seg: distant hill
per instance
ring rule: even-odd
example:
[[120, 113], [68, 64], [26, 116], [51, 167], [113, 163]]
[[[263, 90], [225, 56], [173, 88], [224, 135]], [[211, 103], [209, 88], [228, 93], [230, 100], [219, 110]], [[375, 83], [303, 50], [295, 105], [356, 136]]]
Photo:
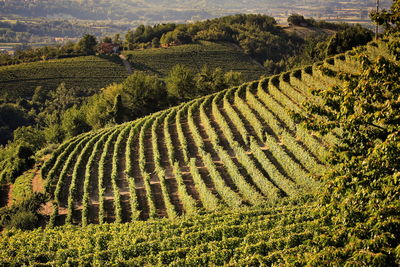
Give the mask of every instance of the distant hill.
[[[67, 87], [74, 87], [100, 89], [114, 82], [120, 82], [127, 77], [128, 73], [121, 60], [116, 56], [87, 56], [72, 58], [51, 60], [0, 67], [0, 97], [16, 98], [20, 97], [29, 98], [33, 95], [34, 90], [38, 85], [50, 90], [54, 89], [63, 81]], [[245, 54], [242, 50], [232, 44], [207, 42], [206, 41], [194, 44], [165, 48], [128, 51], [123, 53], [130, 58], [133, 70], [138, 70], [163, 77], [167, 75], [174, 65], [181, 64], [191, 67], [195, 71], [199, 71], [204, 64], [211, 68], [219, 67], [226, 71], [231, 70], [241, 72], [246, 81], [254, 80], [265, 74], [264, 67]]]
[[35, 88], [41, 86], [48, 90], [55, 89], [63, 81], [67, 87], [79, 87], [82, 89], [88, 88], [99, 89], [108, 85], [114, 82], [120, 82], [127, 77], [128, 73], [122, 62], [117, 56], [112, 57], [86, 56], [81, 57], [43, 61], [31, 63], [26, 63], [15, 65], [0, 67], [0, 98], [7, 96], [11, 98], [17, 98], [19, 97], [28, 98], [32, 96]]
[[241, 72], [246, 81], [256, 80], [265, 73], [264, 67], [247, 55], [238, 47], [230, 43], [220, 43], [201, 41], [197, 43], [166, 48], [149, 49], [123, 52], [130, 59], [133, 69], [145, 71], [148, 73], [155, 74], [162, 77], [167, 75], [174, 65], [181, 64], [190, 67], [196, 72], [200, 70], [204, 64], [211, 68], [221, 67], [224, 71], [234, 71]]

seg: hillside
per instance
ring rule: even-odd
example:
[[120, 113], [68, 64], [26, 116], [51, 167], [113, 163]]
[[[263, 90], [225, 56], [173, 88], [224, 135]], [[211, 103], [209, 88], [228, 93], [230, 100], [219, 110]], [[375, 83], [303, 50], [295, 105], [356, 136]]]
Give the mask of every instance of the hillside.
[[219, 67], [226, 71], [234, 71], [241, 72], [246, 81], [256, 80], [265, 73], [264, 67], [245, 54], [240, 48], [228, 43], [220, 43], [201, 41], [197, 43], [166, 48], [149, 49], [123, 52], [126, 56], [130, 57], [130, 61], [134, 69], [141, 70], [160, 76], [166, 76], [174, 65], [181, 64], [191, 68], [197, 72], [205, 65], [213, 69]]
[[[218, 210], [224, 207], [237, 208], [252, 206], [273, 205], [286, 198], [294, 198], [318, 191], [319, 183], [314, 179], [325, 171], [326, 166], [323, 159], [327, 156], [329, 148], [340, 138], [340, 131], [336, 130], [324, 137], [315, 136], [296, 124], [289, 114], [290, 110], [304, 114], [301, 103], [321, 101], [310, 93], [309, 87], [327, 88], [334, 85], [340, 85], [342, 81], [331, 76], [338, 71], [354, 74], [360, 66], [341, 55], [320, 64], [253, 82], [192, 101], [132, 122], [79, 136], [61, 145], [52, 159], [45, 164], [42, 171], [48, 182], [47, 188], [53, 195], [56, 207], [49, 223], [59, 225], [66, 223], [81, 224], [112, 222], [126, 222], [134, 220], [163, 217], [174, 218], [178, 215]], [[370, 45], [371, 55], [383, 49]]]
[[[0, 262], [18, 265], [46, 264], [51, 265], [69, 264], [122, 265], [139, 266], [160, 264], [181, 265], [259, 265], [263, 264], [314, 265], [341, 264], [350, 257], [351, 264], [384, 266], [400, 258], [400, 252], [390, 258], [374, 249], [382, 242], [397, 244], [396, 237], [386, 234], [399, 225], [397, 219], [371, 224], [388, 230], [380, 236], [368, 237], [357, 224], [355, 228], [331, 221], [321, 213], [327, 207], [314, 205], [312, 195], [322, 190], [317, 177], [331, 167], [322, 160], [329, 154], [328, 149], [340, 139], [342, 130], [334, 129], [324, 137], [312, 134], [301, 127], [289, 115], [290, 111], [308, 115], [302, 103], [324, 103], [324, 99], [311, 94], [312, 89], [337, 88], [344, 85], [343, 78], [361, 74], [361, 66], [352, 56], [357, 52], [351, 51], [328, 59], [324, 62], [222, 91], [143, 118], [135, 121], [78, 136], [62, 144], [42, 168], [42, 174], [47, 180], [47, 189], [53, 197], [53, 209], [48, 228], [30, 231], [7, 230], [0, 238]], [[382, 56], [390, 59], [386, 43], [378, 42], [359, 49], [367, 54], [370, 59]], [[345, 241], [350, 229], [362, 237]], [[382, 211], [396, 215], [396, 206], [391, 206]], [[384, 190], [392, 190], [396, 185], [396, 181]], [[65, 223], [72, 225], [50, 228]], [[343, 242], [349, 242], [349, 247], [343, 247]], [[366, 184], [359, 187], [370, 189]]]
[[82, 89], [99, 89], [108, 85], [114, 82], [120, 82], [128, 76], [128, 72], [118, 57], [108, 57], [87, 56], [81, 57], [51, 60], [0, 67], [0, 97], [8, 97], [14, 99], [19, 97], [28, 98], [32, 97], [35, 88], [41, 86], [48, 90], [54, 90], [60, 83], [64, 82], [67, 87], [79, 87]]

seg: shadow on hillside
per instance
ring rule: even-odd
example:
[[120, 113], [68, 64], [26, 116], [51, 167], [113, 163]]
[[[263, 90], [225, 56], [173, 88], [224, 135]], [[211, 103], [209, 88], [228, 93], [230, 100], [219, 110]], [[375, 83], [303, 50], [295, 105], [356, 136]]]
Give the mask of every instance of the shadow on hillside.
[[118, 55], [98, 55], [98, 57], [103, 58], [101, 59], [107, 60], [111, 62], [119, 65], [124, 66], [123, 62], [122, 61]]
[[134, 71], [137, 70], [142, 71], [153, 74], [158, 75], [160, 77], [164, 76], [163, 75], [161, 72], [155, 69], [143, 64], [135, 62], [130, 62], [132, 67], [133, 72]]

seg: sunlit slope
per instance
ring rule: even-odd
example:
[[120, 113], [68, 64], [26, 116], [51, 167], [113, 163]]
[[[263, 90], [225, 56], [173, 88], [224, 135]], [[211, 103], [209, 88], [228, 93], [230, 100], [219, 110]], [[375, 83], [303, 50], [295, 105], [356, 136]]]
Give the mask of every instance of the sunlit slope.
[[212, 69], [219, 67], [226, 71], [234, 71], [241, 72], [246, 81], [251, 81], [256, 79], [265, 74], [265, 70], [263, 66], [255, 61], [249, 56], [244, 53], [241, 49], [233, 44], [227, 43], [219, 43], [204, 41], [200, 41], [195, 44], [182, 45], [165, 48], [149, 49], [123, 52], [128, 56], [133, 68], [137, 70], [142, 70], [148, 73], [157, 75], [162, 77], [166, 76], [175, 65], [179, 64], [184, 65], [190, 68], [198, 73], [205, 64]]
[[85, 56], [83, 57], [51, 60], [0, 67], [0, 97], [23, 98], [31, 98], [36, 87], [41, 86], [46, 89], [51, 90], [56, 89], [59, 84], [63, 82], [66, 84], [67, 88], [76, 87], [83, 89], [99, 89], [108, 85], [114, 82], [120, 82], [129, 75], [121, 60], [116, 56], [111, 57], [106, 56], [102, 57], [96, 56]]
[[[52, 159], [45, 164], [42, 171], [48, 181], [48, 189], [54, 196], [56, 209], [51, 224], [62, 224], [66, 221], [75, 224], [92, 224], [85, 227], [67, 226], [31, 231], [8, 230], [0, 236], [0, 265], [111, 265], [134, 266], [157, 265], [184, 266], [215, 265], [225, 266], [294, 265], [329, 265], [337, 261], [340, 266], [348, 255], [336, 247], [342, 242], [326, 234], [337, 229], [320, 216], [320, 208], [308, 200], [289, 200], [293, 196], [299, 196], [318, 190], [319, 185], [309, 174], [319, 175], [327, 167], [319, 160], [327, 154], [328, 147], [340, 140], [340, 130], [336, 129], [324, 138], [311, 135], [293, 122], [288, 114], [289, 110], [307, 115], [300, 103], [310, 102], [324, 104], [323, 100], [311, 95], [310, 89], [343, 85], [343, 75], [360, 73], [360, 66], [350, 56], [353, 52], [327, 60], [323, 63], [231, 89], [163, 111], [133, 122], [78, 136], [61, 145]], [[363, 49], [372, 57], [387, 56], [385, 45], [373, 43]], [[133, 221], [125, 224], [95, 224], [114, 221]], [[351, 263], [365, 264], [362, 257]], [[262, 207], [277, 201], [276, 207]], [[367, 257], [380, 257], [367, 251]], [[188, 216], [177, 216], [184, 213]]]
[[294, 122], [288, 111], [304, 112], [300, 103], [315, 99], [308, 91], [309, 84], [318, 79], [325, 84], [334, 82], [320, 72], [316, 66], [246, 84], [183, 104], [136, 121], [79, 136], [61, 145], [52, 159], [44, 165], [43, 174], [48, 180], [48, 189], [54, 197], [56, 208], [50, 223], [62, 224], [67, 223], [82, 224], [112, 222], [125, 222], [140, 219], [163, 217], [173, 218], [179, 215], [197, 213], [203, 210], [218, 210], [224, 207], [235, 208], [273, 204], [284, 198], [291, 198], [314, 192], [319, 184], [314, 178], [322, 173], [326, 167], [323, 160], [328, 152], [329, 146], [336, 142], [339, 133], [334, 132], [324, 137], [314, 136]]
[[16, 233], [15, 231], [5, 235], [0, 236], [0, 265], [34, 265], [47, 266], [64, 264], [98, 266], [110, 265], [129, 266], [153, 266], [157, 265], [184, 266], [225, 265], [236, 266], [285, 263], [285, 258], [289, 258], [308, 251], [306, 246], [300, 245], [319, 231], [320, 219], [312, 216], [310, 212], [311, 206], [292, 207], [286, 206], [280, 208], [268, 209], [254, 209], [238, 212], [218, 212], [173, 220], [139, 221], [126, 224], [115, 224], [93, 225], [85, 227], [67, 227]]

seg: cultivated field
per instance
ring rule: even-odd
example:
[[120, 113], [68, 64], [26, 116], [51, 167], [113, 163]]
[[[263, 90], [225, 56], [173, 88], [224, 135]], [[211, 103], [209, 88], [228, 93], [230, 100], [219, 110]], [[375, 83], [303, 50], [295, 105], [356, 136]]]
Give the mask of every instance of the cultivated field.
[[181, 64], [191, 68], [198, 73], [205, 64], [212, 69], [219, 67], [226, 71], [237, 71], [242, 73], [246, 81], [258, 79], [261, 75], [265, 74], [264, 68], [245, 54], [240, 48], [236, 47], [232, 44], [224, 43], [218, 43], [203, 41], [198, 42], [200, 43], [172, 47], [130, 51], [124, 52], [125, 55], [131, 57], [130, 61], [134, 69], [145, 71], [162, 77], [168, 75], [169, 71], [177, 64]]
[[[46, 190], [53, 196], [53, 213], [47, 228], [28, 231], [11, 230], [0, 236], [0, 264], [29, 265], [39, 264], [54, 265], [68, 264], [81, 265], [120, 265], [137, 266], [161, 264], [175, 266], [222, 265], [290, 265], [294, 262], [309, 263], [317, 248], [324, 251], [320, 256], [328, 263], [335, 240], [328, 240], [326, 235], [329, 231], [316, 206], [306, 198], [319, 190], [318, 176], [329, 167], [323, 160], [329, 153], [329, 147], [340, 141], [341, 130], [337, 129], [323, 137], [313, 135], [295, 123], [289, 113], [293, 111], [307, 116], [301, 103], [310, 102], [324, 104], [323, 100], [312, 95], [310, 89], [330, 87], [343, 84], [343, 74], [359, 74], [360, 66], [350, 56], [354, 51], [302, 69], [244, 84], [238, 88], [231, 88], [131, 122], [78, 136], [62, 144], [42, 167], [42, 174], [47, 180]], [[363, 49], [372, 57], [387, 54], [384, 47], [373, 43]], [[317, 256], [314, 260], [320, 263], [325, 261]], [[69, 226], [51, 228], [65, 223]]]
[[330, 83], [329, 77], [324, 78], [316, 67], [296, 71], [250, 83], [180, 105], [133, 122], [79, 136], [61, 145], [52, 158], [43, 168], [43, 175], [48, 181], [47, 188], [54, 196], [55, 208], [50, 224], [61, 225], [65, 223], [82, 224], [112, 222], [124, 222], [162, 217], [172, 218], [184, 214], [192, 214], [220, 209], [224, 207], [236, 208], [274, 204], [284, 197], [297, 197], [318, 189], [318, 182], [312, 177], [323, 172], [326, 166], [322, 163], [330, 145], [337, 141], [338, 134], [334, 133], [322, 138], [312, 135], [303, 128], [295, 124], [288, 112], [292, 110], [303, 112], [299, 104], [313, 97], [307, 91], [309, 84], [318, 78], [325, 87]]
[[34, 91], [37, 86], [41, 86], [47, 89], [52, 90], [56, 89], [59, 84], [63, 82], [66, 84], [66, 87], [78, 87], [84, 89], [92, 88], [99, 89], [108, 85], [114, 82], [120, 82], [128, 76], [128, 72], [118, 57], [108, 57], [86, 56], [82, 57], [52, 60], [30, 63], [24, 63], [16, 65], [6, 66], [0, 67], [0, 97], [19, 98], [17, 97], [28, 98], [32, 97]]

